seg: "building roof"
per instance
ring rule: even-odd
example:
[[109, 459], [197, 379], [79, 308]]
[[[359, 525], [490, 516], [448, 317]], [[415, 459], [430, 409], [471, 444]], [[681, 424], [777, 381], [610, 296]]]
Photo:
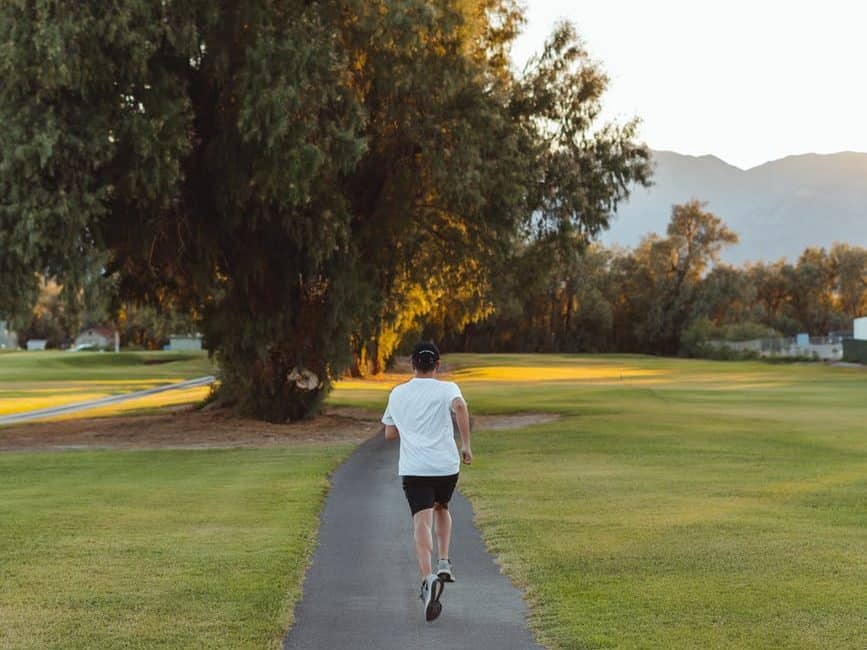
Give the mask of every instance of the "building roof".
[[104, 337], [104, 338], [111, 339], [115, 336], [115, 330], [108, 326], [98, 326], [96, 327], [91, 327], [82, 329], [79, 333], [78, 336], [91, 333], [97, 334]]

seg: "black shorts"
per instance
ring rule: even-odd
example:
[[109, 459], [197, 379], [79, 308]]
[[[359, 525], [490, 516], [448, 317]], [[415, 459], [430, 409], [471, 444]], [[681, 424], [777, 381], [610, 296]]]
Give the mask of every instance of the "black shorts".
[[446, 506], [451, 498], [457, 482], [459, 474], [446, 476], [401, 476], [404, 491], [413, 516], [421, 510], [433, 508], [435, 503]]

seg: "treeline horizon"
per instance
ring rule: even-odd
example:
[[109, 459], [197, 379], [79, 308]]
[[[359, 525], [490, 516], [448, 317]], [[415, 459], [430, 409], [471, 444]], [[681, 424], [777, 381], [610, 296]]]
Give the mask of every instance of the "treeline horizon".
[[672, 207], [672, 217], [665, 237], [650, 232], [636, 247], [606, 246], [597, 241], [570, 251], [546, 249], [537, 242], [525, 247], [502, 276], [492, 302], [492, 314], [455, 331], [424, 327], [420, 335], [440, 339], [446, 350], [469, 352], [558, 352], [635, 353], [701, 356], [711, 351], [704, 343], [713, 340], [737, 341], [808, 333], [813, 336], [852, 332], [853, 319], [867, 315], [867, 248], [837, 242], [830, 248], [808, 246], [796, 260], [757, 261], [736, 265], [719, 262], [720, 249], [737, 241], [737, 235], [698, 201]]
[[[478, 301], [479, 318], [456, 328], [445, 318], [434, 322], [422, 316], [415, 327], [402, 331], [394, 352], [404, 353], [419, 339], [431, 339], [450, 352], [632, 353], [701, 356], [710, 351], [704, 344], [711, 340], [742, 340], [808, 333], [821, 336], [834, 332], [851, 332], [853, 319], [867, 314], [867, 248], [838, 243], [829, 248], [809, 247], [795, 260], [760, 261], [736, 265], [719, 262], [720, 251], [738, 238], [720, 219], [695, 201], [674, 207], [666, 236], [649, 233], [637, 247], [607, 246], [598, 241], [567, 247], [552, 240], [534, 239], [518, 245]], [[116, 301], [116, 289], [107, 278], [93, 273], [91, 282], [78, 295], [79, 305], [67, 305], [56, 282], [45, 283], [30, 318], [21, 331], [21, 344], [29, 337], [48, 338], [52, 345], [74, 338], [76, 329], [109, 323], [119, 326], [123, 346], [157, 350], [171, 333], [195, 329], [193, 317], [178, 313], [160, 314], [150, 307]]]

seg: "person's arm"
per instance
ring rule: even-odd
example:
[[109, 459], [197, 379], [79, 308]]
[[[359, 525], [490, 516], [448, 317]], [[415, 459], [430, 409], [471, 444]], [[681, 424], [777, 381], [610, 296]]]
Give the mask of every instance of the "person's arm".
[[455, 420], [460, 434], [461, 442], [461, 455], [462, 459], [465, 464], [471, 464], [473, 457], [470, 444], [470, 429], [469, 412], [466, 402], [460, 397], [455, 397], [452, 402], [452, 406], [455, 416]]
[[399, 433], [398, 428], [394, 425], [385, 425], [385, 439], [390, 440], [399, 439]]
[[386, 440], [393, 440], [399, 438], [399, 432], [394, 419], [391, 414], [391, 395], [390, 393], [386, 409], [381, 419], [381, 423], [385, 425], [384, 434]]

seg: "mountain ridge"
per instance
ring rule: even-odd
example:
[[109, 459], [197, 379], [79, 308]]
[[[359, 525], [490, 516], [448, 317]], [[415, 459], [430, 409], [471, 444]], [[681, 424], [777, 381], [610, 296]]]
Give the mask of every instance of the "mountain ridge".
[[867, 153], [846, 151], [829, 154], [806, 153], [783, 157], [743, 170], [711, 154], [693, 156], [666, 150], [654, 150], [651, 157], [654, 164], [653, 187], [634, 187], [630, 199], [619, 206], [611, 222], [611, 229], [602, 235], [603, 243], [636, 246], [642, 237], [651, 232], [664, 233], [673, 205], [696, 199], [708, 203], [706, 207], [740, 235], [740, 243], [726, 249], [722, 256], [724, 262], [739, 264], [751, 261], [773, 261], [783, 257], [793, 261], [809, 246], [828, 247], [839, 241], [867, 247]]

